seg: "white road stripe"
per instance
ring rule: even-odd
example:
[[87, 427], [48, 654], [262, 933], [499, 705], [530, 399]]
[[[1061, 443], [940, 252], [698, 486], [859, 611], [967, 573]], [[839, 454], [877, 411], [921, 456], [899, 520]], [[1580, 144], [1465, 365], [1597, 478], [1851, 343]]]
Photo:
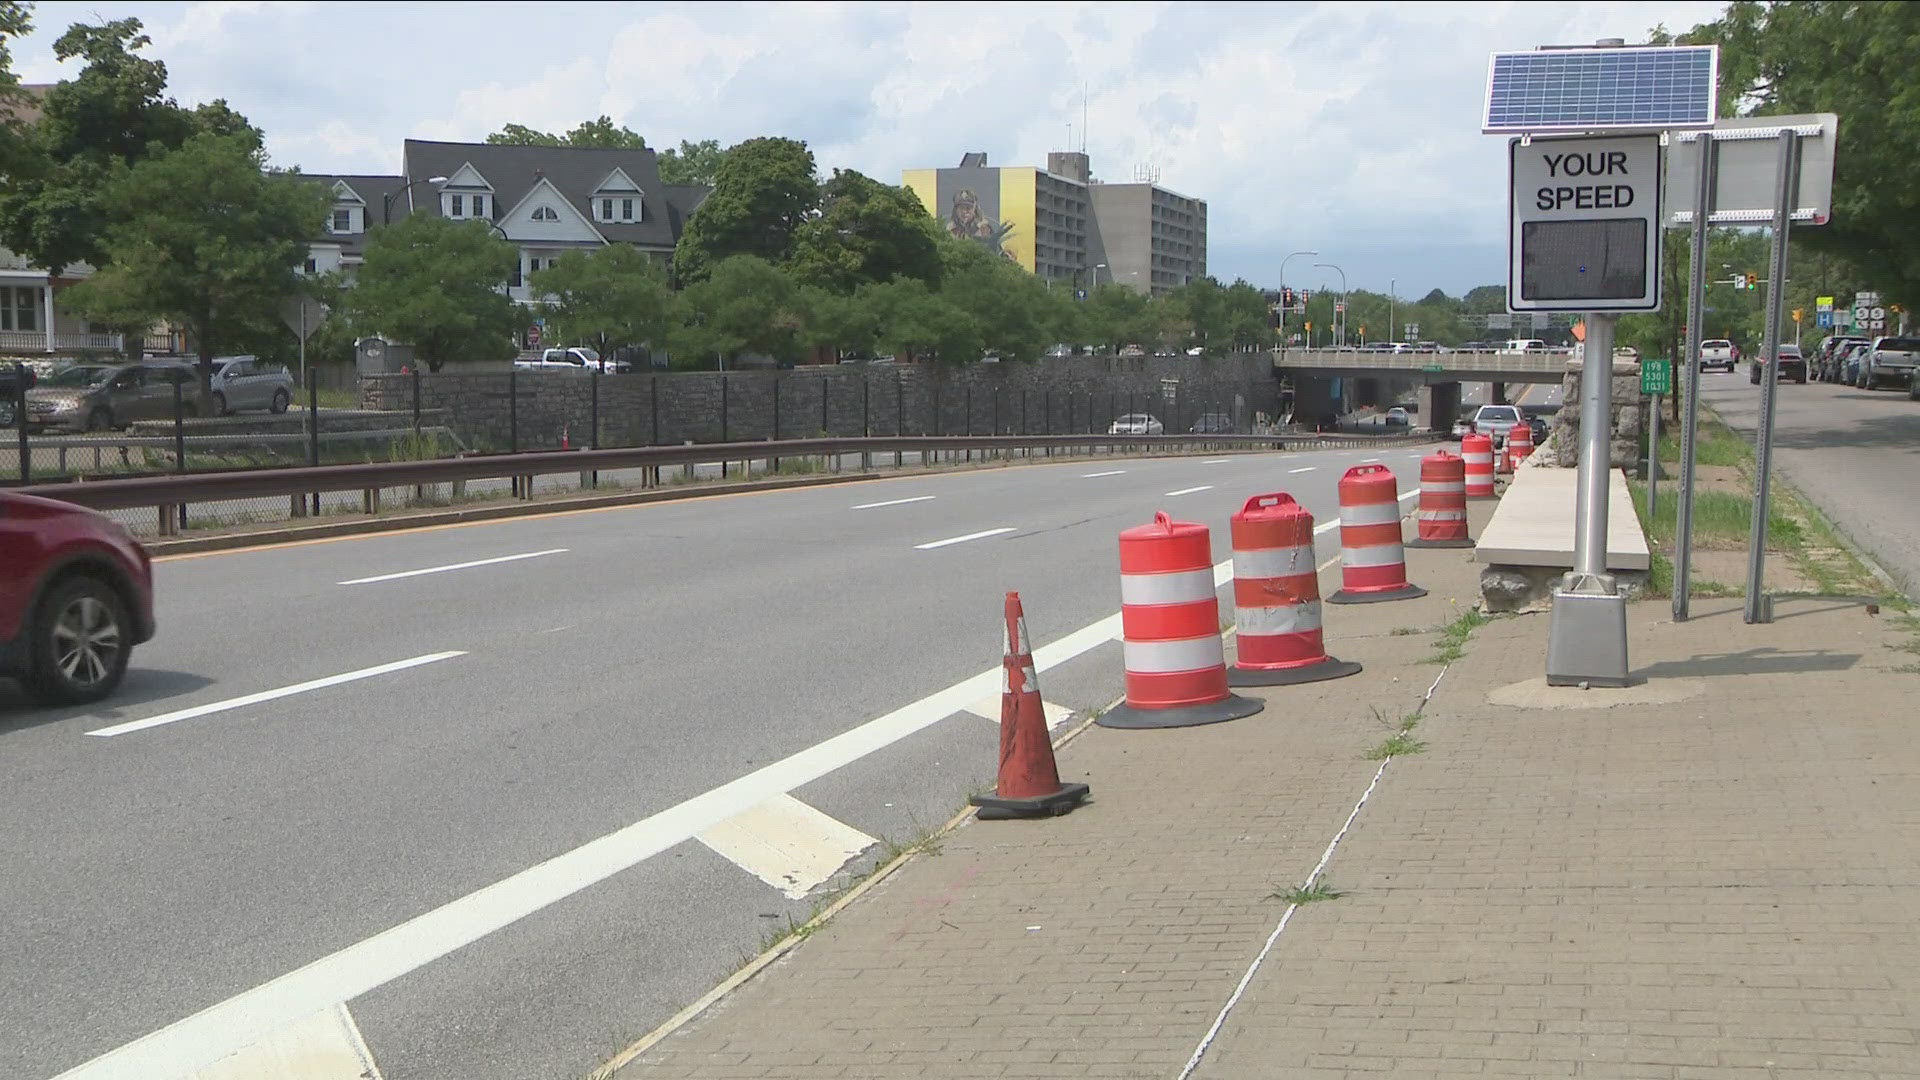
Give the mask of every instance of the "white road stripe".
[[[1001, 719], [1001, 694], [997, 693], [988, 698], [968, 706], [966, 711], [998, 723]], [[1047, 727], [1051, 729], [1071, 719], [1072, 709], [1046, 700], [1042, 698], [1043, 713]]]
[[1015, 531], [1013, 527], [1002, 527], [926, 543], [915, 545], [916, 550], [928, 550]]
[[892, 506], [931, 500], [936, 497], [931, 495], [921, 496], [855, 505], [850, 509], [859, 510]]
[[1288, 470], [1289, 474], [1298, 474], [1315, 471], [1317, 467], [1310, 466], [1308, 467], [1298, 468]]
[[1382, 459], [1376, 457], [1371, 458], [1362, 459], [1361, 464], [1369, 463], [1380, 463]]
[[510, 562], [569, 552], [570, 549], [560, 548], [518, 554], [362, 578], [338, 582], [339, 585], [356, 585], [374, 583]]
[[1093, 478], [1124, 474], [1128, 470], [1111, 470], [1086, 474], [1082, 474], [1082, 478]]
[[1176, 496], [1195, 493], [1213, 489], [1213, 485], [1202, 485], [1200, 486], [1191, 487], [1175, 490], [1163, 494], [1166, 496]]
[[424, 655], [275, 689], [189, 708], [86, 732], [90, 736], [110, 737], [231, 710], [394, 672], [464, 655], [465, 651], [448, 651]]
[[874, 838], [786, 794], [782, 793], [700, 832], [695, 839], [781, 892], [790, 899], [800, 900], [822, 884], [850, 860], [877, 842]]
[[183, 1080], [379, 1080], [380, 1074], [362, 1035], [345, 1004], [337, 1004], [281, 1027], [259, 1042], [191, 1074]]
[[1206, 459], [1201, 462], [1203, 464], [1211, 464], [1230, 463], [1233, 459], [1222, 458], [1224, 459]]

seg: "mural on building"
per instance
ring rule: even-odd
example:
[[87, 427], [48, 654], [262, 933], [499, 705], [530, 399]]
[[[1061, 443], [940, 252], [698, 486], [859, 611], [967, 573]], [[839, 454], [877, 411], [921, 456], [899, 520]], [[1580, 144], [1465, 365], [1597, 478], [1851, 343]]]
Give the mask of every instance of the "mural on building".
[[951, 236], [975, 241], [1008, 259], [1015, 259], [1005, 243], [1013, 236], [1014, 225], [1000, 220], [1000, 178], [998, 169], [943, 169], [938, 172], [937, 205], [945, 210], [944, 221]]
[[953, 193], [948, 223], [949, 232], [956, 237], [979, 241], [992, 250], [1012, 259], [1012, 254], [1004, 249], [1003, 242], [1012, 231], [1013, 225], [995, 221], [984, 214], [980, 207], [978, 197], [971, 188], [962, 188]]

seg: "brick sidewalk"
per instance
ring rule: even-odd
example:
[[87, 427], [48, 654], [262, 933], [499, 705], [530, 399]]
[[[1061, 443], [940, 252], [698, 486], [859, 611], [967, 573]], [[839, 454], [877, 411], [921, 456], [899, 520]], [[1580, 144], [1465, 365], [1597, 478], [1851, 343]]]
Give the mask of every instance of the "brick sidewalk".
[[[1483, 628], [1442, 682], [1417, 733], [1428, 751], [1394, 760], [1331, 862], [1326, 880], [1348, 895], [1300, 908], [1196, 1072], [1207, 1077], [1330, 1076], [1400, 1067], [1411, 1075], [1756, 1076], [1797, 1069], [1823, 1075], [1914, 1075], [1920, 958], [1909, 929], [1920, 917], [1920, 755], [1903, 730], [1920, 678], [1892, 673], [1895, 634], [1854, 605], [1783, 601], [1774, 626], [1744, 627], [1732, 601], [1702, 603], [1692, 624], [1667, 626], [1661, 602], [1632, 608], [1634, 657], [1661, 691], [1694, 695], [1676, 704], [1573, 711], [1490, 706], [1488, 692], [1543, 669], [1545, 617], [1507, 619]], [[1463, 551], [1409, 551], [1413, 578], [1434, 592], [1420, 601], [1328, 609], [1329, 650], [1368, 669], [1350, 680], [1268, 691], [1264, 714], [1234, 723], [1161, 732], [1090, 729], [1061, 755], [1062, 778], [1091, 782], [1095, 801], [1063, 819], [967, 824], [867, 894], [796, 949], [617, 1074], [622, 1077], [1176, 1077], [1287, 907], [1271, 895], [1305, 878], [1379, 768], [1362, 757], [1422, 697], [1440, 668], [1423, 664], [1434, 636], [1393, 631], [1441, 625], [1474, 599], [1475, 568]], [[1827, 654], [1771, 653], [1824, 642]]]

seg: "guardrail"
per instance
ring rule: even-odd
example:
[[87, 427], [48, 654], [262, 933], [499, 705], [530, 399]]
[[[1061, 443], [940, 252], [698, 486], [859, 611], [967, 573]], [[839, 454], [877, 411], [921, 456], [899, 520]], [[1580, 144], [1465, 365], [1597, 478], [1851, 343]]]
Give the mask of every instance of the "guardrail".
[[580, 473], [583, 487], [592, 487], [594, 473], [625, 469], [648, 469], [655, 485], [663, 468], [711, 463], [743, 463], [813, 458], [834, 459], [860, 454], [862, 469], [869, 468], [874, 454], [918, 454], [923, 462], [1025, 450], [1028, 456], [1213, 449], [1330, 449], [1405, 445], [1433, 440], [1431, 435], [1337, 436], [1273, 435], [1082, 436], [924, 436], [814, 439], [587, 450], [544, 451], [505, 455], [479, 455], [420, 461], [385, 462], [195, 473], [36, 485], [15, 489], [103, 511], [155, 507], [161, 535], [172, 535], [186, 507], [198, 503], [282, 497], [291, 498], [296, 516], [304, 514], [305, 497], [341, 492], [362, 492], [367, 513], [378, 512], [380, 490], [450, 484], [456, 488], [475, 480], [511, 479], [515, 497], [531, 498], [534, 476]]

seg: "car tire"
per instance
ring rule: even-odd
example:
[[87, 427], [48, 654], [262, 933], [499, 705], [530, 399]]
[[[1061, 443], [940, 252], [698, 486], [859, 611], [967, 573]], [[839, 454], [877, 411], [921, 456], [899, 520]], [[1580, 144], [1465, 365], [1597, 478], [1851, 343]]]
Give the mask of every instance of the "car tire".
[[100, 432], [112, 429], [114, 425], [112, 413], [107, 407], [101, 406], [95, 408], [89, 413], [86, 426], [89, 432]]
[[213, 413], [217, 416], [227, 416], [230, 412], [226, 397], [223, 392], [216, 391], [212, 395]]
[[270, 404], [270, 411], [274, 414], [284, 414], [290, 406], [290, 396], [283, 388], [275, 391]]
[[110, 694], [119, 684], [128, 665], [134, 632], [126, 606], [114, 589], [96, 576], [80, 575], [58, 581], [41, 601], [32, 626], [27, 686], [31, 694], [44, 705], [73, 705], [94, 702]]

